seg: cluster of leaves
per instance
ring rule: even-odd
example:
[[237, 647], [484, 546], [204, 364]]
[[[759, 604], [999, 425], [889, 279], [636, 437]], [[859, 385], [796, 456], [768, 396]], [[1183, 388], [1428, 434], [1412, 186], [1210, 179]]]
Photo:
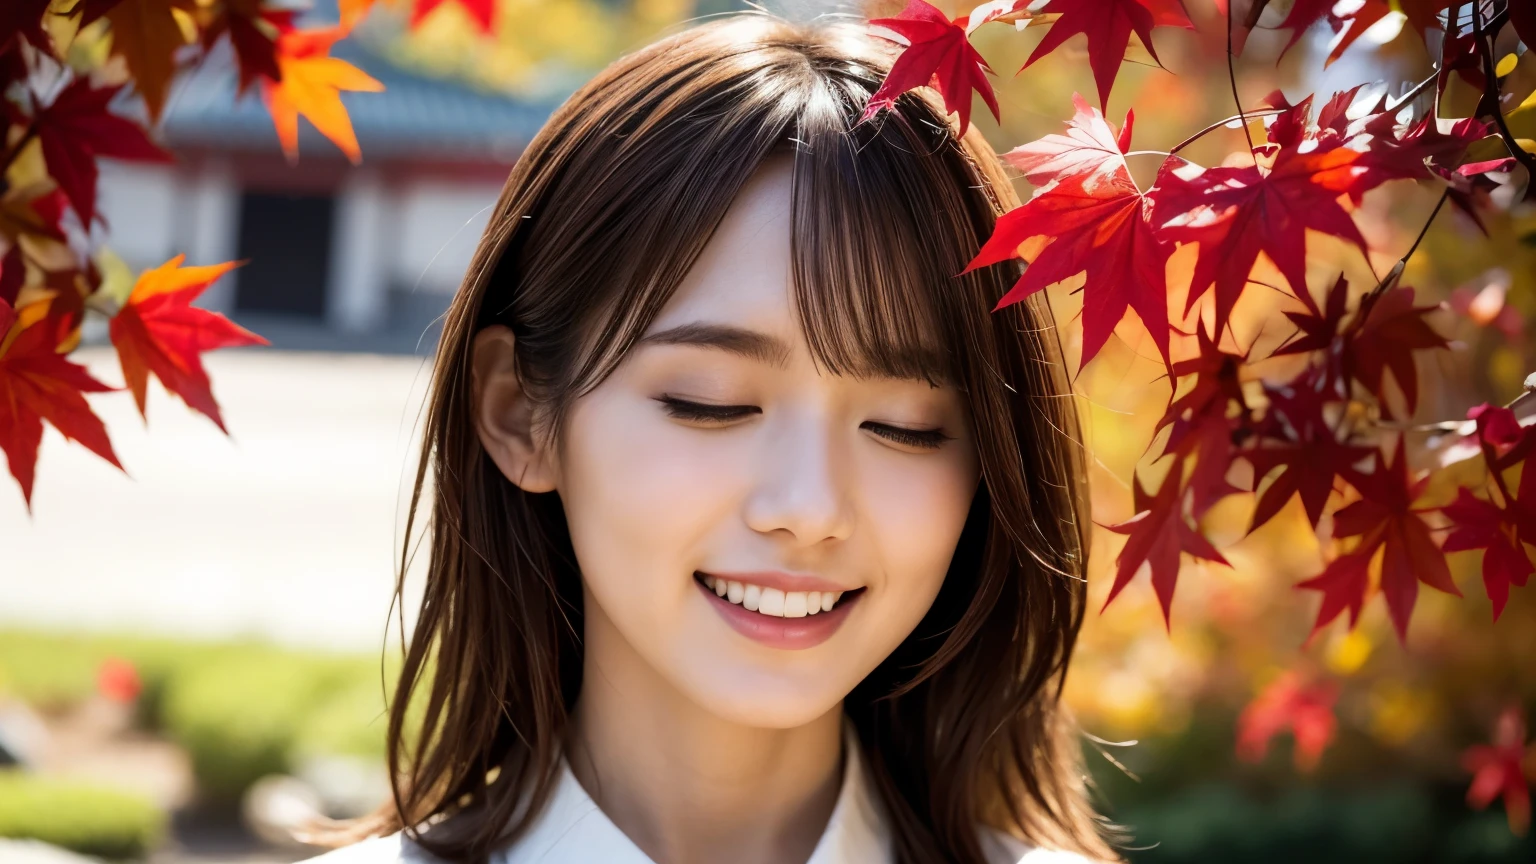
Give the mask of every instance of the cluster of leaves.
[[[143, 416], [149, 375], [225, 429], [200, 355], [221, 347], [268, 343], [215, 313], [189, 305], [216, 280], [241, 262], [183, 268], [181, 254], [133, 279], [110, 253], [92, 244], [97, 228], [110, 228], [97, 209], [98, 159], [170, 163], [175, 157], [154, 142], [150, 131], [161, 120], [173, 82], [225, 42], [238, 63], [238, 99], [257, 87], [288, 159], [296, 159], [301, 114], [354, 162], [360, 161], [359, 145], [339, 92], [383, 90], [377, 81], [329, 51], [365, 17], [375, 0], [340, 0], [340, 21], [328, 27], [298, 28], [295, 10], [267, 0], [6, 0], [0, 7], [0, 172], [0, 447], [29, 507], [44, 421], [121, 469], [105, 427], [83, 395], [121, 389], [104, 384], [66, 356], [78, 346], [87, 310], [106, 316], [126, 384]], [[107, 62], [93, 65], [73, 43], [110, 39]], [[459, 0], [478, 22], [489, 30], [494, 0]], [[408, 0], [413, 26], [443, 1]], [[151, 128], [123, 111], [137, 95]]]
[[[1018, 302], [1050, 286], [1082, 278], [1081, 365], [1090, 364], [1131, 311], [1160, 353], [1172, 391], [1145, 461], [1162, 479], [1134, 478], [1134, 516], [1107, 529], [1126, 536], [1106, 605], [1145, 570], [1168, 621], [1182, 565], [1188, 558], [1227, 564], [1202, 522], [1216, 504], [1240, 494], [1252, 500], [1251, 534], [1298, 497], [1309, 521], [1334, 551], [1320, 573], [1296, 586], [1322, 596], [1313, 633], [1347, 613], [1354, 628], [1367, 601], [1380, 593], [1400, 639], [1405, 640], [1421, 584], [1457, 596], [1446, 553], [1483, 549], [1483, 582], [1497, 620], [1513, 587], [1525, 585], [1533, 568], [1527, 545], [1536, 542], [1536, 471], [1521, 470], [1536, 440], [1510, 407], [1479, 405], [1450, 427], [1471, 458], [1483, 460], [1487, 480], [1443, 507], [1422, 503], [1429, 474], [1410, 466], [1409, 421], [1419, 406], [1416, 355], [1449, 347], [1430, 319], [1438, 304], [1416, 305], [1415, 290], [1399, 281], [1418, 241], [1373, 285], [1353, 286], [1341, 275], [1318, 298], [1307, 283], [1308, 235], [1337, 238], [1367, 256], [1373, 251], [1353, 218], [1368, 193], [1388, 183], [1413, 181], [1438, 189], [1440, 199], [1424, 228], [1449, 204], [1481, 227], [1491, 212], [1525, 198], [1536, 160], [1509, 131], [1495, 44], [1536, 46], [1536, 5], [1502, 0], [1367, 0], [1363, 3], [1297, 0], [1277, 26], [1292, 31], [1287, 50], [1314, 24], [1324, 22], [1342, 34], [1327, 62], [1335, 60], [1369, 27], [1397, 8], [1435, 60], [1427, 78], [1396, 99], [1362, 85], [1335, 94], [1320, 106], [1276, 92], [1252, 107], [1239, 103], [1234, 58], [1265, 11], [1267, 0], [1215, 0], [1223, 16], [1235, 111], [1166, 151], [1132, 151], [1133, 113], [1118, 130], [1101, 114], [1133, 33], [1156, 61], [1153, 28], [1194, 26], [1179, 0], [997, 0], [952, 20], [923, 0], [911, 0], [899, 15], [870, 22], [904, 47], [863, 118], [868, 122], [914, 86], [933, 86], [966, 130], [973, 91], [999, 117], [986, 63], [969, 39], [988, 22], [1049, 27], [1025, 66], [1083, 33], [1101, 107], [1079, 97], [1066, 131], [1014, 148], [1003, 157], [1037, 188], [1032, 198], [1006, 215], [964, 272], [1019, 257], [1030, 265], [997, 307]], [[1239, 753], [1258, 754], [1276, 730], [1293, 729], [1303, 766], [1313, 764], [1332, 735], [1335, 689], [1330, 682], [1288, 676], [1263, 695], [1244, 717]], [[1294, 335], [1262, 356], [1241, 347], [1231, 325], [1234, 307], [1252, 288], [1285, 296]], [[1224, 126], [1241, 127], [1247, 145], [1213, 166], [1197, 165], [1180, 153], [1194, 141]], [[1438, 117], [1452, 72], [1483, 95], [1471, 117]], [[1127, 156], [1160, 155], [1162, 163], [1150, 188], [1138, 186]], [[1193, 262], [1179, 316], [1178, 308], [1175, 257]], [[1518, 806], [1509, 791], [1505, 798], [1514, 827]]]

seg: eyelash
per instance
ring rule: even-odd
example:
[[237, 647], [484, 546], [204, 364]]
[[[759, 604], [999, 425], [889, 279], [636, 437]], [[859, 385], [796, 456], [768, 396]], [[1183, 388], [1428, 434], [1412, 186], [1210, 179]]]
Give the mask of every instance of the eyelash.
[[[697, 422], [725, 422], [753, 413], [761, 413], [761, 409], [754, 406], [715, 405], [700, 403], [669, 396], [658, 397], [669, 415], [675, 418]], [[926, 449], [936, 449], [951, 438], [938, 430], [915, 430], [876, 423], [866, 423], [865, 426], [878, 435], [899, 444]]]

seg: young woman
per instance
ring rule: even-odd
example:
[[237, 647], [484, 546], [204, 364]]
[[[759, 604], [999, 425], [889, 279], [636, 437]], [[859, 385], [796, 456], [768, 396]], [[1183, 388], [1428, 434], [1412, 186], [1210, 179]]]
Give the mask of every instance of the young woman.
[[893, 61], [893, 48], [854, 23], [800, 25], [750, 13], [693, 27], [616, 61], [559, 108], [515, 165], [447, 320], [438, 350], [412, 518], [430, 470], [430, 570], [388, 725], [393, 801], [347, 837], [370, 839], [327, 854], [325, 864], [435, 860], [562, 864], [1058, 862], [1114, 859], [1085, 796], [1077, 735], [1058, 698], [1084, 609], [1085, 489], [1075, 415], [1051, 316], [1042, 298], [992, 312], [1020, 271], [1013, 263], [957, 275], [1017, 198], [995, 155], [974, 128], [960, 138], [932, 92], [914, 92], [866, 124], [856, 122]]

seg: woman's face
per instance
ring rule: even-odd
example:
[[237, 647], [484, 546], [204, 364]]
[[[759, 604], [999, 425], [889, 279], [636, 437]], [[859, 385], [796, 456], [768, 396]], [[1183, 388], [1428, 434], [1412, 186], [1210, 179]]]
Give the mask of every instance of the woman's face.
[[818, 372], [794, 315], [790, 271], [790, 160], [773, 157], [745, 187], [682, 285], [615, 372], [571, 407], [559, 445], [549, 457], [587, 592], [587, 646], [621, 644], [696, 704], [726, 719], [755, 726], [794, 727], [819, 717], [835, 706], [915, 628], [940, 589], [978, 484], [978, 459], [960, 393], [919, 380], [843, 377]]

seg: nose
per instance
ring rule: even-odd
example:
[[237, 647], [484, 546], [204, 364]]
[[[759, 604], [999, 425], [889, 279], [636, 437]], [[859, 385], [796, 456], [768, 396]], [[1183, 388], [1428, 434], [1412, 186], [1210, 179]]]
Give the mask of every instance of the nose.
[[764, 430], [763, 443], [754, 455], [756, 483], [744, 507], [744, 519], [751, 529], [762, 534], [782, 536], [798, 546], [811, 546], [826, 540], [847, 539], [855, 522], [847, 475], [851, 467], [828, 421], [809, 411], [797, 417], [781, 416], [782, 422]]

